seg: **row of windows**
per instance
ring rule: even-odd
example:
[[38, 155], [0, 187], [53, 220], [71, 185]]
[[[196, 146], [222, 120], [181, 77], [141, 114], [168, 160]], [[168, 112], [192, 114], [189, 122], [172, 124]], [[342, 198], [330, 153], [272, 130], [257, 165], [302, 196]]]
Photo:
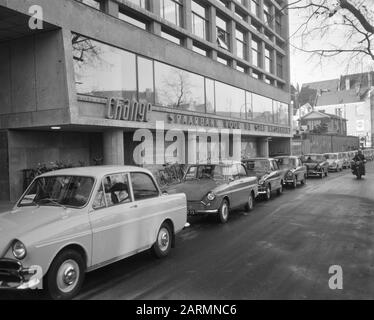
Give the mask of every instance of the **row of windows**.
[[110, 97], [114, 96], [132, 100], [146, 101], [156, 105], [178, 110], [198, 112], [204, 114], [214, 114], [219, 116], [266, 123], [289, 124], [289, 112], [288, 105], [199, 75], [156, 61], [133, 54], [124, 50], [112, 47], [73, 33], [72, 40], [77, 93], [99, 97]]
[[[268, 73], [283, 79], [285, 75], [283, 66], [284, 62], [283, 56], [267, 44], [263, 50], [263, 41], [253, 33], [236, 27], [234, 39], [236, 48], [235, 51], [231, 42], [229, 22], [224, 17], [217, 14], [215, 23], [216, 25], [216, 42], [219, 47], [232, 53], [239, 58], [250, 62], [253, 66], [264, 70]], [[191, 4], [192, 14], [192, 33], [203, 40], [214, 41], [209, 33], [209, 11], [205, 3], [199, 0], [192, 0]], [[183, 26], [183, 0], [160, 0], [161, 9], [161, 16], [165, 19], [174, 24], [179, 26]], [[127, 22], [145, 30], [149, 30], [149, 22], [143, 18], [123, 7], [120, 7], [119, 18]], [[179, 45], [183, 45], [183, 37], [181, 37], [172, 30], [162, 27], [161, 34], [162, 37]], [[209, 56], [210, 52], [210, 48], [201, 43], [194, 41], [192, 50], [204, 56]], [[274, 80], [267, 76], [262, 76], [262, 73], [254, 70], [253, 77], [261, 79], [270, 84], [274, 84]], [[130, 2], [143, 8], [149, 10], [149, 2], [146, 0], [129, 0]], [[230, 65], [230, 58], [219, 52], [217, 59], [218, 62], [226, 65]], [[274, 19], [270, 16], [271, 12], [270, 5], [264, 2], [264, 8], [265, 16], [269, 21]], [[236, 69], [247, 74], [248, 67], [238, 61]], [[251, 9], [259, 8], [258, 0], [251, 0]], [[254, 20], [251, 25], [261, 33], [261, 26]], [[275, 39], [269, 33], [265, 31], [265, 36], [272, 41]], [[276, 42], [277, 45], [284, 48], [284, 45], [277, 37]], [[95, 0], [83, 0], [83, 2], [92, 3], [99, 3]], [[221, 0], [222, 4], [228, 7], [230, 2]], [[279, 87], [283, 88], [283, 83], [278, 83]], [[275, 21], [281, 21], [280, 15]]]

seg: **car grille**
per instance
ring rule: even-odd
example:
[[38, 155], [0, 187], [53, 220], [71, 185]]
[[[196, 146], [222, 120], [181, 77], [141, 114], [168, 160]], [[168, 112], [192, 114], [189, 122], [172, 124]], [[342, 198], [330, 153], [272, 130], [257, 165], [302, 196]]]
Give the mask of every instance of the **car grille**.
[[22, 280], [21, 269], [22, 271], [22, 264], [19, 262], [14, 260], [2, 259], [4, 260], [0, 260], [0, 281], [11, 282], [18, 282]]

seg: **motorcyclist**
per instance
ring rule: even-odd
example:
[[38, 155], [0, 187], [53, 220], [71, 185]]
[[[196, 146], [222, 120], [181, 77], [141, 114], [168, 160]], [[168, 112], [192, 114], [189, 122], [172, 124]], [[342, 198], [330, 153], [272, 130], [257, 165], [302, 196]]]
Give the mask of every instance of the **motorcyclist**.
[[363, 150], [358, 150], [358, 152], [357, 153], [353, 159], [354, 162], [361, 162], [361, 167], [363, 171], [363, 175], [365, 175], [366, 171], [365, 173], [365, 164], [366, 160], [364, 155], [362, 151]]

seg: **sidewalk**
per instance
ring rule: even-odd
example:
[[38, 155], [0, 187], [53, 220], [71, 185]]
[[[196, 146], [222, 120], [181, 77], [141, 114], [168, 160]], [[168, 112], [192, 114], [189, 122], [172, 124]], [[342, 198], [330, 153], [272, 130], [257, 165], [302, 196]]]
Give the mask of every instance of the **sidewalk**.
[[0, 214], [1, 214], [12, 209], [14, 205], [15, 204], [11, 202], [1, 201], [0, 202]]

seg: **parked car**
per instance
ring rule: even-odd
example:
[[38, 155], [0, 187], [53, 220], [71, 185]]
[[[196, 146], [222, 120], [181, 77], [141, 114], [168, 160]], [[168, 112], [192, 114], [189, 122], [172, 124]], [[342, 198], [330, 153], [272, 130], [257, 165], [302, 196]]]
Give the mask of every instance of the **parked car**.
[[242, 161], [245, 166], [249, 176], [253, 176], [258, 178], [258, 191], [259, 195], [263, 197], [267, 200], [271, 200], [272, 192], [276, 191], [279, 196], [283, 193], [284, 176], [283, 172], [279, 168], [278, 164], [276, 160], [271, 158], [253, 158], [251, 159], [246, 159]]
[[147, 170], [134, 167], [99, 167], [66, 169], [44, 174], [34, 180], [11, 212], [1, 215], [0, 220], [0, 288], [20, 289], [37, 288], [42, 284], [52, 299], [71, 299], [80, 291], [86, 273], [151, 248], [154, 254], [159, 258], [166, 257], [174, 245], [175, 235], [184, 228], [187, 220], [187, 206], [185, 194], [166, 195], [162, 194], [152, 174]]
[[349, 155], [349, 152], [342, 152], [341, 155], [342, 153], [343, 161], [343, 169], [347, 169], [351, 167], [351, 159]]
[[291, 185], [295, 189], [299, 183], [305, 186], [307, 177], [307, 168], [302, 162], [300, 158], [295, 156], [283, 156], [274, 158], [277, 160], [279, 168], [283, 171], [284, 175], [283, 179], [284, 185]]
[[307, 169], [307, 177], [316, 176], [320, 177], [321, 179], [328, 176], [329, 164], [326, 159], [324, 155], [320, 154], [307, 154], [309, 155], [305, 155], [305, 160], [304, 164], [306, 165]]
[[326, 153], [324, 155], [328, 163], [328, 170], [331, 171], [336, 171], [336, 172], [344, 170], [343, 169], [344, 159], [340, 153]]
[[187, 198], [189, 216], [208, 215], [216, 215], [220, 223], [226, 223], [229, 217], [230, 211], [236, 208], [245, 207], [249, 211], [253, 210], [255, 201], [258, 194], [257, 178], [253, 177], [248, 177], [244, 166], [240, 163], [236, 163], [205, 164], [189, 166], [182, 182], [167, 189], [167, 193], [185, 193]]

